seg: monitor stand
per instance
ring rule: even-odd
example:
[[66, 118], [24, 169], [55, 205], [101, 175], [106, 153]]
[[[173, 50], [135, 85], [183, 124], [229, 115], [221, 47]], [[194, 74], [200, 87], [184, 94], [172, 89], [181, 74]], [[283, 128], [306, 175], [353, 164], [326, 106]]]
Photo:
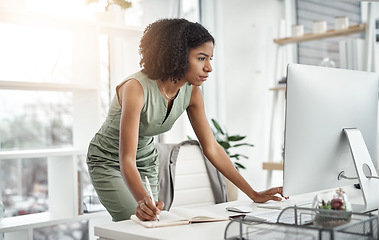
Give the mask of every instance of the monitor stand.
[[[347, 137], [352, 155], [355, 167], [359, 181], [363, 197], [364, 203], [363, 205], [352, 205], [352, 210], [355, 212], [365, 212], [372, 211], [378, 209], [379, 203], [379, 178], [365, 143], [363, 137], [361, 133], [358, 129], [350, 128], [352, 129], [347, 128], [343, 130]], [[344, 174], [342, 172], [340, 175]]]

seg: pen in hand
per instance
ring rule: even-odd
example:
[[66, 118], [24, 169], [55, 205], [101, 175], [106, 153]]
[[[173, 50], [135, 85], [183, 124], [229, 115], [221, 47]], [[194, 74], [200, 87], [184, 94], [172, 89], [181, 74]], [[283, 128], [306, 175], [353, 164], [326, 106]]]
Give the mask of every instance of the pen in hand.
[[[145, 177], [145, 181], [147, 189], [149, 193], [151, 199], [154, 206], [156, 206], [155, 200], [154, 200], [151, 188], [150, 183], [146, 175]], [[159, 215], [156, 215], [158, 222], [159, 220]]]

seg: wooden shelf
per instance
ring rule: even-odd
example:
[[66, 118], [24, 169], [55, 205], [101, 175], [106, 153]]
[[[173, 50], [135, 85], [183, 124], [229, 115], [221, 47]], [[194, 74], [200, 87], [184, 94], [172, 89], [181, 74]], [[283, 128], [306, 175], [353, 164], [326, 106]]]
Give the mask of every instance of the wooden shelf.
[[269, 88], [269, 90], [274, 91], [281, 91], [286, 90], [286, 86], [284, 83], [281, 87], [280, 85], [275, 87]]
[[268, 170], [283, 170], [283, 163], [281, 162], [263, 162], [262, 167], [263, 165], [263, 169]]
[[[274, 43], [280, 45], [284, 45], [292, 43], [297, 43], [315, 40], [319, 40], [328, 38], [347, 35], [364, 32], [366, 29], [366, 24], [358, 24], [360, 25], [355, 25], [343, 30], [328, 30], [327, 32], [318, 34], [309, 33], [299, 37], [291, 37], [276, 39], [274, 39]], [[262, 168], [265, 170], [271, 171], [276, 170], [283, 171], [283, 162], [263, 162]], [[274, 91], [286, 91], [286, 85], [284, 84], [282, 85], [278, 85], [269, 89], [269, 90]]]
[[315, 40], [319, 40], [321, 39], [334, 37], [352, 34], [364, 32], [366, 28], [366, 24], [361, 24], [357, 25], [351, 26], [347, 29], [341, 30], [328, 30], [327, 32], [318, 34], [309, 33], [304, 35], [300, 37], [291, 37], [276, 39], [274, 39], [274, 42], [280, 45], [283, 45], [291, 43], [297, 43]]

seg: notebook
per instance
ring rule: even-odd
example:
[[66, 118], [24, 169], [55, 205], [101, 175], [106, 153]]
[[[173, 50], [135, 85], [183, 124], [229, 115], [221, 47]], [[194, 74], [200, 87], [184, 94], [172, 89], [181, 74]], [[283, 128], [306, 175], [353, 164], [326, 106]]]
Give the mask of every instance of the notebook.
[[176, 208], [169, 211], [162, 211], [159, 216], [160, 220], [150, 221], [143, 221], [139, 219], [136, 215], [132, 215], [130, 219], [135, 222], [147, 228], [164, 227], [171, 226], [184, 225], [194, 223], [208, 222], [223, 221], [227, 221], [230, 219], [227, 217], [221, 216], [205, 210], [195, 210], [187, 208]]

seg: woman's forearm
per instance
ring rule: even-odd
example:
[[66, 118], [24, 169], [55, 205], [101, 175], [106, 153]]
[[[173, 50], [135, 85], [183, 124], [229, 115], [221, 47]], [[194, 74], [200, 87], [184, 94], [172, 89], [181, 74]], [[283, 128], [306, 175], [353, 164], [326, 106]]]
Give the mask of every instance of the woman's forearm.
[[[260, 192], [256, 192], [242, 176], [236, 169], [224, 150], [221, 146], [215, 148], [216, 150], [208, 152], [207, 157], [218, 170], [227, 178], [233, 183], [251, 199], [255, 202], [262, 203], [268, 201], [268, 200], [281, 201], [283, 196], [282, 187], [276, 187], [266, 190]], [[276, 195], [278, 194], [282, 197]]]
[[205, 154], [206, 156], [216, 168], [219, 171], [243, 192], [250, 198], [254, 201], [257, 194], [257, 193], [242, 176], [236, 169], [234, 165], [227, 155], [222, 147], [220, 145], [214, 152]]
[[124, 164], [120, 164], [120, 169], [125, 182], [133, 196], [137, 202], [147, 196], [148, 196], [143, 186], [140, 175], [136, 167], [136, 166], [131, 163], [122, 163]]

